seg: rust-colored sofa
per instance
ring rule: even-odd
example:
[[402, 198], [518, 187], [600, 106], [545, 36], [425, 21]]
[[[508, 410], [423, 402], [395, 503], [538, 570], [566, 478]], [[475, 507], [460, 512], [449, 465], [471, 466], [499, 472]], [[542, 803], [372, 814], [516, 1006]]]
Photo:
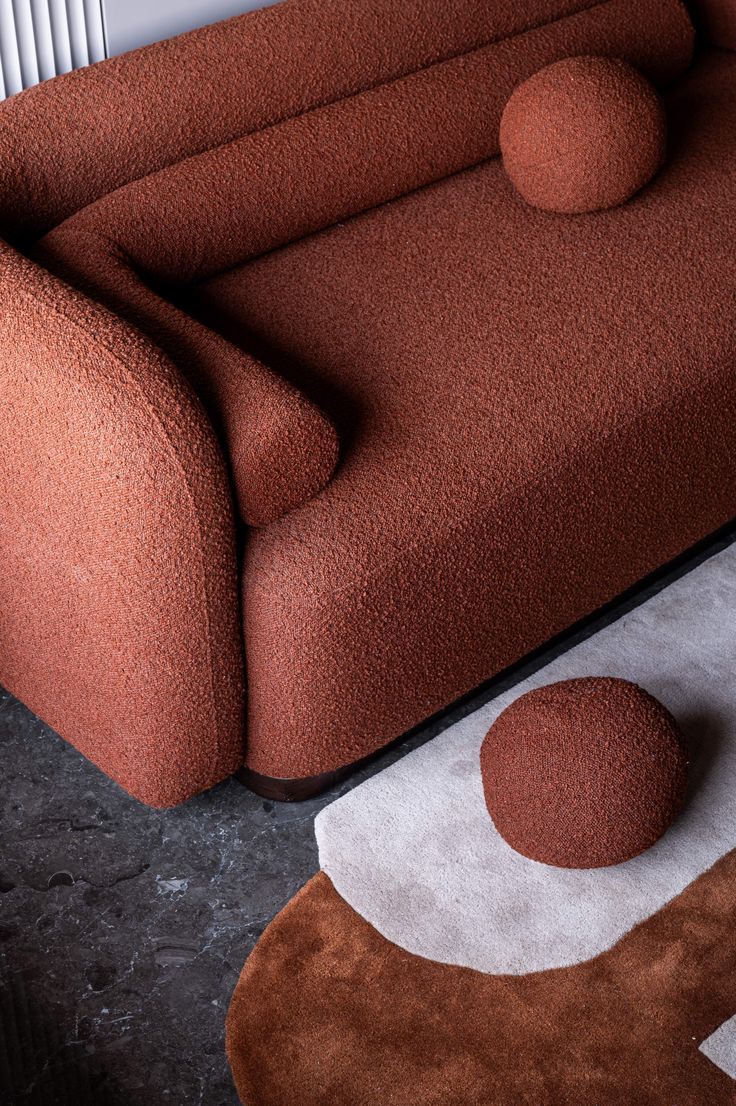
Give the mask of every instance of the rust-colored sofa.
[[[56, 79], [0, 104], [0, 681], [132, 794], [154, 806], [177, 803], [247, 765], [253, 786], [284, 792], [362, 759], [736, 516], [736, 54], [708, 45], [695, 51], [691, 19], [676, 0], [289, 0], [276, 6]], [[519, 81], [559, 57], [583, 53], [625, 57], [665, 90], [671, 137], [666, 167], [623, 207], [567, 218], [529, 208], [515, 193], [498, 159], [499, 114]]]

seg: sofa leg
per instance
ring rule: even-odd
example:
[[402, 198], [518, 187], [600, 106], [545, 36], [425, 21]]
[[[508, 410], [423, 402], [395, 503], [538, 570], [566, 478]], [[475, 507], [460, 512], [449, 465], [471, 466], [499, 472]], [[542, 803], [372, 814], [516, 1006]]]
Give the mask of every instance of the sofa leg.
[[302, 801], [318, 796], [343, 780], [358, 767], [353, 764], [332, 771], [305, 778], [281, 778], [262, 775], [244, 766], [234, 775], [237, 780], [257, 795], [265, 799], [280, 802], [295, 802]]

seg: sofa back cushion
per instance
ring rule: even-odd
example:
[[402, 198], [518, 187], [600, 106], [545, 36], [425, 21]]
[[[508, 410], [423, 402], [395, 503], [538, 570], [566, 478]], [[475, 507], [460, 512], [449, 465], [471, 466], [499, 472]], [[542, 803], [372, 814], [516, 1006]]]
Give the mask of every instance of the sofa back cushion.
[[52, 236], [66, 241], [69, 252], [89, 249], [80, 236], [94, 230], [119, 253], [155, 280], [180, 285], [208, 276], [483, 161], [499, 152], [499, 127], [502, 110], [516, 84], [558, 58], [581, 53], [623, 57], [660, 85], [680, 74], [691, 60], [693, 29], [680, 0], [607, 0], [524, 33], [516, 34], [256, 132], [152, 174], [113, 193], [83, 211]]
[[[288, 0], [280, 4], [164, 42], [46, 82], [0, 104], [0, 235], [18, 242], [36, 236], [106, 193], [185, 158], [440, 62], [602, 5], [593, 0], [437, 0]], [[682, 35], [688, 34], [679, 4], [672, 3], [664, 19], [663, 38], [677, 21]], [[617, 17], [626, 24], [637, 19], [638, 0], [628, 0]]]
[[35, 236], [111, 190], [184, 158], [274, 123], [490, 41], [592, 5], [593, 0], [454, 0], [287, 0], [282, 4], [209, 26], [43, 83], [0, 104], [0, 235], [10, 239]]

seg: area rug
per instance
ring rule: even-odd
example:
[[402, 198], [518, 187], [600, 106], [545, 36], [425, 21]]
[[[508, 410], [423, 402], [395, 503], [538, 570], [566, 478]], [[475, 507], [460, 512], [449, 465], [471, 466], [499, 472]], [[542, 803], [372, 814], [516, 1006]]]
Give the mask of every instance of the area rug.
[[[270, 925], [243, 970], [228, 1016], [228, 1050], [236, 1084], [245, 1106], [621, 1106], [713, 1106], [736, 1103], [736, 544], [708, 560], [649, 600], [328, 807], [315, 823], [322, 870]], [[509, 702], [532, 687], [581, 675], [612, 675], [634, 680], [663, 701], [679, 721], [692, 748], [690, 792], [682, 816], [653, 849], [636, 859], [606, 870], [570, 871], [547, 867], [515, 854], [496, 833], [484, 806], [479, 764], [480, 744], [492, 721]]]

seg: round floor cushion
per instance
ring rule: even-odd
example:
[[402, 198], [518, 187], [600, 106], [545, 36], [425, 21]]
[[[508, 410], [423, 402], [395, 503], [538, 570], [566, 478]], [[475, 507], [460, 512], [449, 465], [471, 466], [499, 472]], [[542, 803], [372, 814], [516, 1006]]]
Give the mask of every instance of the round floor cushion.
[[569, 214], [597, 211], [623, 203], [650, 181], [663, 162], [666, 144], [666, 117], [659, 95], [645, 77], [625, 61], [612, 58], [583, 56], [562, 59], [538, 71], [515, 89], [505, 107], [500, 124], [500, 148], [505, 169], [521, 196], [530, 204], [546, 210]]
[[634, 683], [618, 678], [588, 677], [555, 683], [523, 694], [500, 714], [488, 733], [481, 748], [481, 767], [486, 803], [497, 830], [514, 849], [528, 858], [564, 868], [593, 868], [617, 864], [634, 857], [652, 845], [672, 823], [683, 802], [687, 781], [687, 755], [684, 741], [672, 716], [655, 698]]

